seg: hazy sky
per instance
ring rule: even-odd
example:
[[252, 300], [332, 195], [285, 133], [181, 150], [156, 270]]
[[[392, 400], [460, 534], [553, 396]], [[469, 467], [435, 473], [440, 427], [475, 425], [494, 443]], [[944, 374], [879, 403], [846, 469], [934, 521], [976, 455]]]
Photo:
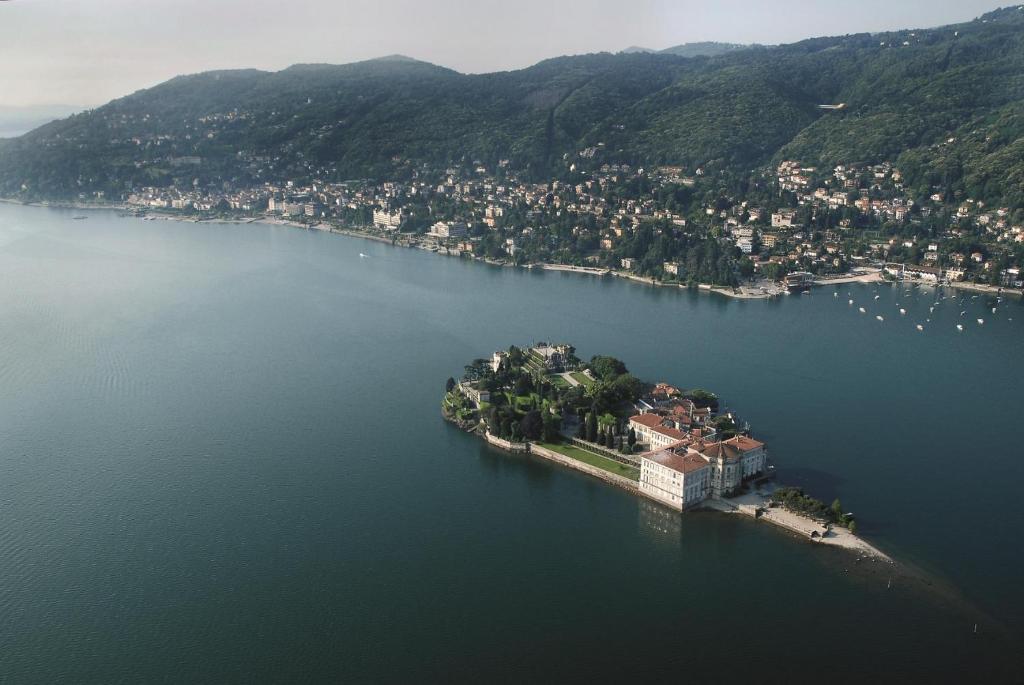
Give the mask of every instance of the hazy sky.
[[0, 105], [74, 104], [92, 106], [183, 73], [238, 67], [279, 69], [300, 61], [341, 63], [400, 53], [470, 73], [520, 68], [554, 55], [621, 50], [631, 45], [661, 48], [692, 41], [783, 43], [814, 36], [925, 27], [968, 20], [999, 5], [997, 0], [859, 0], [849, 3], [824, 0], [457, 0], [0, 0]]

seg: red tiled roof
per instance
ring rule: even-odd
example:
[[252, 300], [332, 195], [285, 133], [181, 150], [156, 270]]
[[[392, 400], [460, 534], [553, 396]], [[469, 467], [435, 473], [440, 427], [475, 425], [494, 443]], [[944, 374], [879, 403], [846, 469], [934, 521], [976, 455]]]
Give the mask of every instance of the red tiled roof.
[[733, 445], [742, 452], [750, 451], [764, 446], [764, 443], [761, 442], [747, 436], [739, 436], [739, 435], [725, 441], [727, 443]]
[[705, 446], [698, 451], [710, 458], [719, 459], [730, 461], [739, 459], [740, 453], [734, 446], [721, 442], [716, 442]]
[[649, 413], [634, 416], [630, 418], [630, 422], [634, 422], [650, 428], [653, 428], [661, 425], [664, 419], [660, 415]]
[[687, 474], [708, 466], [707, 462], [699, 456], [691, 452], [686, 452], [682, 454], [677, 453], [671, 449], [666, 449], [644, 455], [644, 457], [654, 462], [681, 473]]
[[662, 435], [678, 440], [682, 440], [686, 438], [687, 434], [677, 429], [663, 426], [652, 426], [651, 430]]

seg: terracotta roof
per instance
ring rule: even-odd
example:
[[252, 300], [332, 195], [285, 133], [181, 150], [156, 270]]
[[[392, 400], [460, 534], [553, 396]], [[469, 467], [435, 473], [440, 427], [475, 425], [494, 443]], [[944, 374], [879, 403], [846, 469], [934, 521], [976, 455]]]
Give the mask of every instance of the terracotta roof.
[[686, 438], [687, 434], [675, 428], [662, 426], [652, 426], [651, 430], [662, 435], [678, 440], [682, 440]]
[[706, 445], [698, 451], [710, 458], [721, 459], [728, 461], [738, 460], [740, 456], [740, 452], [734, 447], [725, 443], [719, 442]]
[[727, 443], [733, 445], [742, 452], [750, 451], [764, 446], [764, 443], [761, 442], [747, 436], [739, 436], [739, 435], [725, 441]]
[[682, 454], [677, 453], [671, 449], [667, 449], [642, 455], [644, 458], [681, 473], [687, 474], [708, 466], [708, 463], [698, 455], [691, 452], [686, 452]]
[[653, 428], [661, 425], [664, 419], [660, 415], [649, 413], [634, 416], [630, 418], [630, 422], [634, 422], [650, 428]]

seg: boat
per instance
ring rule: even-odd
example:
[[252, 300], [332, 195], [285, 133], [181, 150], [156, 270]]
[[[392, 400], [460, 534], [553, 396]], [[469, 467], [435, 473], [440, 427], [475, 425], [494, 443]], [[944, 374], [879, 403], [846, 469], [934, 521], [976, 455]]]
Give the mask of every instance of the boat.
[[956, 326], [957, 330], [962, 332], [964, 329], [964, 328], [962, 324], [957, 324]]
[[876, 315], [876, 319], [879, 321], [884, 321], [884, 317], [880, 315]]
[[834, 298], [838, 298], [839, 294], [838, 292], [834, 292]]
[[901, 315], [905, 315], [906, 314], [906, 310], [903, 308], [902, 308], [899, 310]]
[[78, 215], [80, 216], [75, 216], [71, 218], [74, 220], [84, 220], [88, 219], [88, 217], [83, 215]]
[[992, 307], [992, 313], [996, 313], [996, 307]]
[[853, 299], [849, 299], [848, 302], [849, 305], [853, 305], [854, 301]]
[[978, 317], [977, 322], [980, 325], [984, 325], [984, 319]]
[[919, 331], [923, 331], [924, 329], [923, 325], [917, 323], [916, 328]]
[[866, 313], [866, 311], [864, 307], [860, 307], [859, 310], [862, 313]]
[[966, 310], [964, 310], [960, 312], [960, 316], [962, 317], [966, 314]]
[[359, 256], [361, 258], [366, 258], [370, 255], [368, 255], [361, 252], [360, 251]]
[[880, 299], [880, 295], [875, 295], [874, 298], [876, 300]]
[[929, 313], [933, 313], [934, 311], [934, 306], [932, 306], [929, 311], [931, 312]]

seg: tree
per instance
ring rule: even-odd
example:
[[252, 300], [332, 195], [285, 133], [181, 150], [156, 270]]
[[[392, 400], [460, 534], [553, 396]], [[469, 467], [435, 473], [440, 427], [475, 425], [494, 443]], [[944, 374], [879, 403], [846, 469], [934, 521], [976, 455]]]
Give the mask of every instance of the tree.
[[716, 417], [711, 422], [714, 427], [719, 431], [720, 438], [724, 440], [734, 437], [736, 434], [736, 425], [730, 415], [726, 414], [721, 416]]
[[843, 513], [841, 504], [840, 500], [836, 498], [831, 505], [831, 511], [835, 520], [838, 521], [842, 520]]
[[449, 377], [446, 382], [446, 392], [450, 393], [456, 386], [456, 382], [453, 377]]
[[543, 422], [541, 414], [538, 410], [534, 409], [526, 413], [523, 418], [519, 423], [520, 431], [525, 438], [531, 440], [536, 440], [540, 439], [543, 429]]
[[848, 530], [852, 534], [856, 534], [857, 527], [856, 522], [856, 521], [851, 520], [847, 525]]
[[631, 448], [635, 445], [637, 440], [635, 431], [633, 427], [629, 428], [627, 441], [630, 448]]
[[554, 442], [559, 439], [560, 419], [549, 412], [543, 412], [543, 439], [547, 442]]
[[596, 442], [597, 438], [597, 418], [593, 411], [592, 411], [587, 414], [586, 425], [586, 430], [587, 440], [591, 442]]
[[716, 410], [719, 403], [718, 398], [715, 394], [705, 390], [698, 388], [690, 391], [686, 396], [690, 399], [699, 407], [710, 407], [714, 410]]
[[623, 362], [613, 357], [600, 355], [592, 357], [590, 364], [590, 368], [601, 380], [610, 380], [621, 374], [627, 373], [627, 368]]

